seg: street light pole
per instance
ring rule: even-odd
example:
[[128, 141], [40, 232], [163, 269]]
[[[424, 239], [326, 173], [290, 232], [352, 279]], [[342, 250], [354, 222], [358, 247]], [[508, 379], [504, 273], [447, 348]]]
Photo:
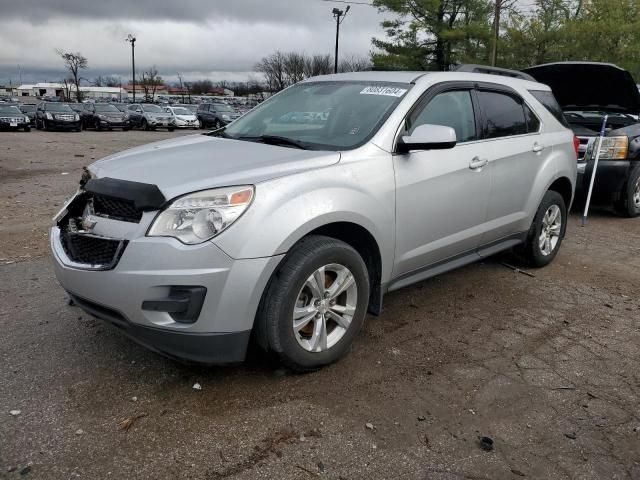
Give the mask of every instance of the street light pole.
[[135, 72], [135, 46], [136, 38], [130, 34], [129, 34], [126, 40], [127, 41], [131, 43], [132, 51], [132, 72], [133, 94], [133, 101], [135, 104], [135, 91], [136, 87]]
[[344, 20], [347, 14], [350, 9], [350, 5], [348, 5], [344, 11], [337, 8], [333, 8], [332, 13], [336, 21], [336, 32], [335, 45], [334, 68], [334, 73], [338, 73], [338, 62], [339, 40], [339, 29], [340, 25]]

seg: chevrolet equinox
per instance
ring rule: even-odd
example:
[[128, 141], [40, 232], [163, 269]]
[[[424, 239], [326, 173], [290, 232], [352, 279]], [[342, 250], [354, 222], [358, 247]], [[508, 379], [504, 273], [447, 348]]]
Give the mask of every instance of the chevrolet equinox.
[[84, 171], [78, 191], [55, 217], [50, 236], [57, 278], [76, 305], [116, 326], [143, 345], [170, 357], [209, 365], [243, 361], [250, 338], [293, 370], [306, 371], [334, 362], [349, 350], [368, 312], [379, 314], [384, 294], [515, 246], [531, 266], [540, 267], [552, 261], [560, 248], [575, 187], [577, 142], [572, 132], [538, 100], [540, 91], [550, 93], [550, 87], [530, 80], [466, 72], [360, 72], [311, 78], [282, 91], [234, 122], [215, 131], [140, 146], [95, 162]]

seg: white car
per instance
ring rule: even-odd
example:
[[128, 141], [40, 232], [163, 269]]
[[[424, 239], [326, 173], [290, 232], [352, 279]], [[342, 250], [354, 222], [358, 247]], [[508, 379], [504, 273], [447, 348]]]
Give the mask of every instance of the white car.
[[167, 113], [171, 114], [174, 120], [175, 126], [178, 128], [192, 128], [196, 129], [200, 128], [200, 123], [195, 114], [190, 110], [188, 108], [176, 106], [167, 106], [162, 109]]

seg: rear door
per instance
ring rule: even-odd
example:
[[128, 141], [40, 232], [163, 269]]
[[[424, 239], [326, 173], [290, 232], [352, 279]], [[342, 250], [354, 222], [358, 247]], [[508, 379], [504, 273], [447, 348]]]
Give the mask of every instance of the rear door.
[[438, 85], [429, 90], [406, 119], [406, 129], [409, 134], [419, 125], [430, 124], [449, 126], [456, 131], [457, 143], [454, 148], [446, 150], [414, 151], [407, 154], [394, 154], [397, 193], [396, 222], [396, 259], [394, 271], [395, 277], [417, 273], [423, 268], [475, 250], [484, 232], [484, 224], [492, 174], [486, 164], [488, 157], [487, 144], [479, 140], [480, 126], [472, 83], [456, 83]]
[[[529, 214], [527, 206], [532, 195], [537, 175], [548, 158], [551, 151], [551, 145], [546, 145], [540, 130], [541, 124], [539, 119], [519, 94], [510, 88], [499, 85], [483, 85], [477, 90], [479, 104], [483, 122], [483, 139], [491, 147], [489, 158], [492, 174], [492, 182], [487, 211], [487, 230], [482, 240], [484, 247], [493, 243], [509, 240], [513, 235], [513, 242], [517, 241], [516, 236], [528, 231]], [[484, 254], [488, 255], [493, 252], [489, 248]]]

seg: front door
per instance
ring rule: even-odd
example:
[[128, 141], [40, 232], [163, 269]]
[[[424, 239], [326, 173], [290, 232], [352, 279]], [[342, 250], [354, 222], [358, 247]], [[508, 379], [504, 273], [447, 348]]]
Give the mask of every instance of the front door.
[[477, 105], [471, 88], [446, 90], [432, 95], [428, 94], [406, 120], [406, 129], [409, 134], [419, 125], [432, 124], [450, 126], [456, 131], [457, 143], [454, 148], [446, 150], [416, 151], [406, 154], [394, 154], [397, 195], [396, 230], [396, 253], [394, 278], [466, 253], [471, 253], [477, 248], [485, 230], [486, 211], [491, 184], [491, 169], [487, 164], [489, 152], [487, 142], [478, 141], [479, 120], [476, 115]]

